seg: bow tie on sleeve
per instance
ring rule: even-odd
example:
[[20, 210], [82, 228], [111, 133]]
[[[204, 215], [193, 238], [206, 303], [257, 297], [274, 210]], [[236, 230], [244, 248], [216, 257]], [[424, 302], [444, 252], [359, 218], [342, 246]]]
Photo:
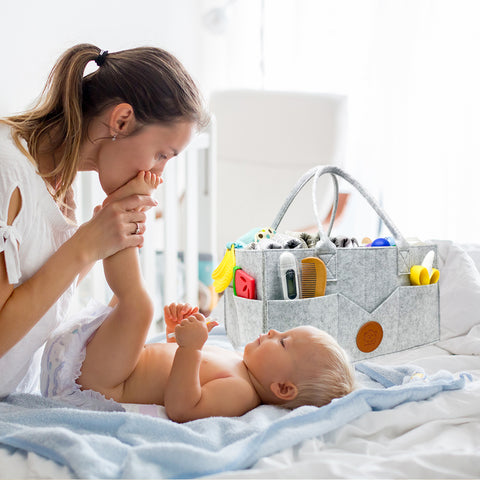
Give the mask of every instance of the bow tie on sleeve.
[[0, 253], [4, 252], [6, 267], [8, 278], [10, 284], [15, 284], [19, 281], [21, 274], [19, 255], [18, 247], [22, 239], [16, 227], [9, 225], [2, 221], [0, 221]]

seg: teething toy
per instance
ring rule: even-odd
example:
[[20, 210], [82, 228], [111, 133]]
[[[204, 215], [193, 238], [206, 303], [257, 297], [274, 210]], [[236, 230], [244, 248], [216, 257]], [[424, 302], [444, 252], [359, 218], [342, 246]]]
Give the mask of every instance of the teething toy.
[[437, 283], [439, 279], [440, 273], [438, 269], [433, 268], [433, 263], [435, 252], [431, 249], [426, 255], [423, 260], [421, 265], [415, 265], [411, 267], [410, 274], [410, 281], [412, 285], [426, 285], [433, 284]]
[[233, 283], [234, 295], [245, 298], [250, 299], [256, 299], [255, 279], [242, 270], [241, 267], [234, 267]]
[[233, 244], [231, 248], [226, 250], [224, 257], [221, 262], [217, 267], [212, 273], [213, 285], [216, 292], [219, 293], [223, 292], [228, 286], [232, 280], [233, 276], [233, 271], [236, 263], [235, 256], [235, 247]]

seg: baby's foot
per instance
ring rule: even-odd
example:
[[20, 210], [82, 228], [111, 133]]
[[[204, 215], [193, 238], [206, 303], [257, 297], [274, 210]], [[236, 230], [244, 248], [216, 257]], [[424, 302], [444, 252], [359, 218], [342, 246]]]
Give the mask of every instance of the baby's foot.
[[163, 181], [161, 177], [149, 171], [140, 171], [136, 176], [124, 185], [120, 187], [109, 195], [104, 201], [103, 206], [104, 206], [112, 201], [122, 199], [134, 194], [147, 195], [151, 195], [154, 191]]

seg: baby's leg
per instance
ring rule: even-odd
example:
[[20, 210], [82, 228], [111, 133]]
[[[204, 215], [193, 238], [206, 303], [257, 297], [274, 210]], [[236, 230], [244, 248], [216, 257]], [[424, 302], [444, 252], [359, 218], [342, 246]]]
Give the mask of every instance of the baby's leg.
[[[153, 315], [153, 304], [144, 286], [139, 263], [137, 248], [128, 248], [104, 260], [104, 269], [106, 278], [110, 287], [118, 300], [116, 307], [99, 328], [87, 346], [85, 360], [82, 366], [82, 372], [77, 382], [84, 387], [105, 393], [123, 383], [133, 371], [143, 350], [149, 328]], [[144, 181], [156, 181], [150, 176], [146, 175]]]

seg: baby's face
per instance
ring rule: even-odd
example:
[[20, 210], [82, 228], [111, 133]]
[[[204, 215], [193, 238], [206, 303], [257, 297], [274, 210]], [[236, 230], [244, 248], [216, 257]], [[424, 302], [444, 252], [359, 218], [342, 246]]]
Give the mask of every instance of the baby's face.
[[301, 326], [282, 333], [272, 329], [266, 334], [260, 335], [258, 339], [245, 346], [243, 358], [245, 365], [260, 383], [269, 389], [270, 383], [290, 381], [298, 383], [301, 367], [309, 364], [315, 356], [319, 355], [318, 346], [311, 341], [319, 334], [319, 330], [309, 326]]

